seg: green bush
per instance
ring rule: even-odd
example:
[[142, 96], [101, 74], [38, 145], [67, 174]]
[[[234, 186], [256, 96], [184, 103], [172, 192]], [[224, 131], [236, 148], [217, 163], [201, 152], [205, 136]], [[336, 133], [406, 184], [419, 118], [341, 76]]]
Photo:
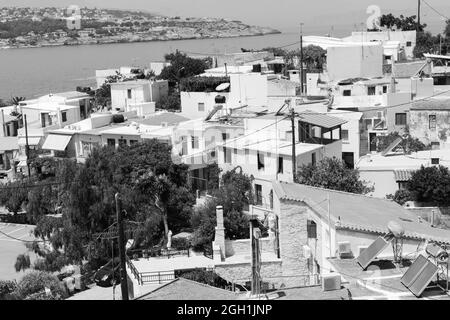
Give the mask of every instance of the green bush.
[[183, 238], [176, 238], [172, 239], [172, 248], [176, 249], [177, 250], [186, 250], [190, 248], [191, 244], [189, 239]]
[[14, 281], [0, 281], [0, 300], [10, 300], [14, 299], [14, 295], [13, 294], [17, 287], [17, 283]]
[[15, 292], [19, 298], [23, 300], [36, 298], [37, 299], [42, 299], [40, 293], [44, 293], [46, 288], [50, 289], [52, 299], [61, 300], [67, 298], [68, 294], [62, 283], [58, 279], [57, 277], [52, 274], [46, 272], [40, 271], [33, 271], [26, 274], [21, 280], [18, 284]]

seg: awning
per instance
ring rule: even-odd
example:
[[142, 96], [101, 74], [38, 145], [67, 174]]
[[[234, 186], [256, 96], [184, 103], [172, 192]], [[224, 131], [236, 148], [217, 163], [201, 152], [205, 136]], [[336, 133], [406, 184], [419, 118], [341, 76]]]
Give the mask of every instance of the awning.
[[410, 180], [414, 170], [394, 170], [395, 180], [397, 182], [405, 182]]
[[46, 139], [42, 147], [42, 149], [50, 150], [63, 151], [65, 150], [72, 137], [71, 135], [65, 135], [49, 134]]
[[[41, 139], [41, 137], [29, 137], [28, 140], [28, 144], [31, 146], [35, 146], [39, 144]], [[25, 146], [26, 144], [26, 138], [24, 137], [22, 137], [18, 139], [18, 142], [19, 146]]]
[[299, 120], [302, 122], [308, 123], [314, 126], [317, 126], [329, 129], [334, 128], [343, 124], [347, 123], [347, 121], [339, 118], [322, 114], [313, 112], [308, 110], [299, 114]]

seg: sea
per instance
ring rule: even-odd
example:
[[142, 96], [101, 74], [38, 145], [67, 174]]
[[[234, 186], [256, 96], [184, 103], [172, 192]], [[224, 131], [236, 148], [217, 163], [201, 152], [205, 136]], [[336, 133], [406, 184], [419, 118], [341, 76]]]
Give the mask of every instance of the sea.
[[299, 34], [294, 32], [257, 36], [214, 39], [202, 39], [127, 43], [92, 45], [7, 49], [0, 50], [0, 99], [7, 100], [15, 96], [22, 96], [28, 99], [47, 94], [74, 90], [78, 86], [95, 86], [95, 70], [102, 69], [116, 68], [122, 66], [148, 67], [151, 61], [164, 61], [164, 55], [178, 50], [188, 53], [211, 54], [240, 52], [241, 48], [250, 49], [261, 49], [270, 46], [274, 47], [287, 46], [286, 49], [294, 49], [298, 46]]

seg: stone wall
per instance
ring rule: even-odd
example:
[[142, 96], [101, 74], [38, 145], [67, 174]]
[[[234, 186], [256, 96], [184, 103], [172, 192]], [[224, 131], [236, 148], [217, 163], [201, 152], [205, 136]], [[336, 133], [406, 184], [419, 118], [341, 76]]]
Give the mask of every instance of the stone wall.
[[307, 222], [308, 216], [307, 207], [298, 202], [292, 201], [282, 201], [280, 210], [279, 227], [280, 255], [282, 262], [282, 274], [284, 278], [284, 282], [286, 286], [294, 286], [299, 285], [295, 278], [289, 278], [294, 275], [304, 275], [308, 274], [308, 260], [303, 255], [303, 245], [308, 244], [307, 233]]
[[[448, 138], [450, 135], [450, 125], [448, 122], [449, 111], [427, 110], [410, 110], [410, 132], [412, 136], [417, 138], [421, 141], [426, 144], [430, 144], [432, 142], [440, 142], [442, 148], [443, 144], [448, 144]], [[429, 129], [429, 115], [436, 115], [436, 129]]]
[[[241, 254], [251, 255], [251, 239], [244, 239], [242, 240], [226, 240], [225, 244], [226, 252], [226, 258], [234, 255], [243, 255]], [[261, 250], [264, 252], [275, 252], [274, 248], [272, 243], [271, 243], [269, 238], [261, 238], [260, 241]]]

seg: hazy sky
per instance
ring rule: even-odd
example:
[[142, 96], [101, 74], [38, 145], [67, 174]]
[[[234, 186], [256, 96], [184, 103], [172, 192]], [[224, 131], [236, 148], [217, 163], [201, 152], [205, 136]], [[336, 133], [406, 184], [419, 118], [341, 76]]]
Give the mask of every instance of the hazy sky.
[[[107, 0], [0, 0], [0, 6], [65, 6], [73, 4], [90, 7], [133, 9], [141, 9], [166, 15], [194, 16], [199, 17], [205, 16], [231, 18], [241, 20], [246, 23], [273, 27], [285, 31], [297, 31], [300, 21], [304, 22], [306, 31], [312, 33], [318, 30], [331, 29], [334, 25], [334, 30], [338, 30], [344, 26], [360, 25], [368, 16], [365, 9], [370, 5], [375, 4], [379, 6], [383, 13], [389, 13], [411, 15], [415, 14], [417, 9], [417, 0], [411, 0], [267, 0]], [[438, 32], [442, 30], [444, 23], [441, 17], [430, 9], [423, 3], [422, 20], [429, 24], [431, 31]], [[450, 0], [427, 0], [428, 3], [444, 15], [450, 17]]]

